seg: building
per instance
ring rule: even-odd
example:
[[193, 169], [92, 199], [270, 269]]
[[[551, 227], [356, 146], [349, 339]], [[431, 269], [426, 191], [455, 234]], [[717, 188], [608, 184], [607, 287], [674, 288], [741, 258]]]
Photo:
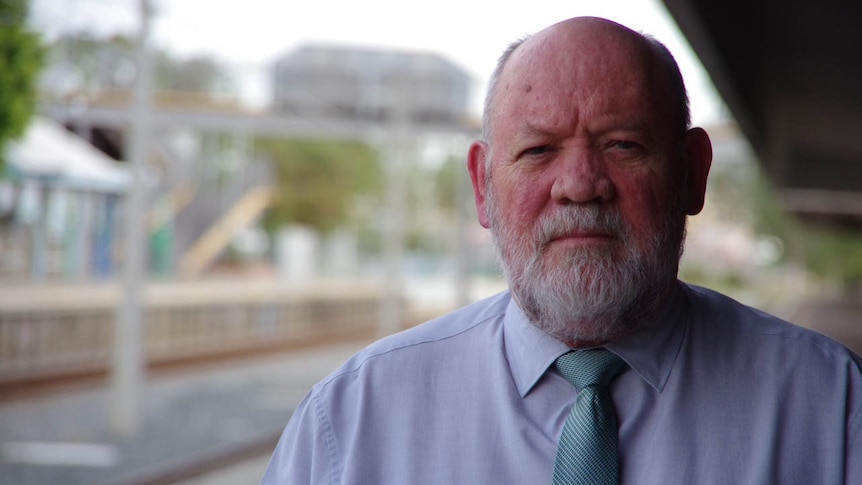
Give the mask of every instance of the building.
[[273, 110], [280, 113], [327, 118], [382, 121], [406, 120], [415, 123], [447, 123], [462, 124], [467, 120], [470, 101], [471, 79], [467, 72], [441, 56], [433, 53], [389, 50], [327, 45], [305, 45], [291, 52], [276, 62], [273, 71]]

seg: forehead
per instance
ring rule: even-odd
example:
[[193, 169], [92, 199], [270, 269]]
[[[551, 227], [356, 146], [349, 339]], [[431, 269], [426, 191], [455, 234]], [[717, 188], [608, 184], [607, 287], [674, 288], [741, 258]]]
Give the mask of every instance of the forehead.
[[619, 26], [602, 24], [555, 26], [534, 36], [516, 50], [502, 72], [495, 98], [495, 117], [507, 119], [528, 117], [531, 124], [546, 124], [569, 123], [573, 115], [594, 120], [621, 118], [632, 122], [655, 122], [662, 111], [662, 100], [665, 95], [652, 50], [644, 38]]

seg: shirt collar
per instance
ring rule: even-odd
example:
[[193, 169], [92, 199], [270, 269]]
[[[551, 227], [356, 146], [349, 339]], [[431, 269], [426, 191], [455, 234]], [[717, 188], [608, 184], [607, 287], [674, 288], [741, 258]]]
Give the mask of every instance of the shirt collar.
[[570, 350], [568, 346], [544, 333], [533, 325], [524, 314], [515, 301], [514, 297], [511, 297], [506, 310], [503, 323], [506, 354], [515, 384], [521, 396], [525, 396], [539, 380], [558, 357]]
[[[659, 393], [663, 390], [679, 352], [685, 332], [688, 309], [687, 301], [680, 284], [676, 284], [669, 303], [660, 317], [651, 324], [604, 346], [618, 355], [642, 378]], [[568, 346], [546, 334], [531, 324], [511, 296], [503, 321], [505, 350], [515, 384], [522, 398], [530, 391], [559, 356], [571, 350]]]
[[661, 314], [655, 321], [622, 338], [609, 343], [603, 346], [619, 356], [656, 391], [661, 392], [665, 386], [682, 345], [687, 326], [688, 316], [688, 302], [682, 289], [682, 283], [678, 283], [674, 287], [670, 300]]

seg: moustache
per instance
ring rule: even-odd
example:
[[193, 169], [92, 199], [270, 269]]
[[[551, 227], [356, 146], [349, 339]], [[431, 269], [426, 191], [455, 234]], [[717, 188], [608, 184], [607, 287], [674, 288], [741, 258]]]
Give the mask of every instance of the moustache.
[[579, 232], [595, 232], [600, 233], [623, 240], [627, 239], [628, 228], [622, 217], [621, 213], [615, 208], [596, 204], [583, 206], [570, 205], [555, 211], [541, 215], [537, 223], [537, 228], [535, 232], [534, 243], [541, 249], [555, 239]]

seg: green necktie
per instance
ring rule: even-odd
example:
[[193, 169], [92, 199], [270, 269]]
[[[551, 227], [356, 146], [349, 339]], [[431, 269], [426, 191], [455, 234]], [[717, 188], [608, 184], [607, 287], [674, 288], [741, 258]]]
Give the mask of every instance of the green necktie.
[[578, 390], [577, 400], [566, 420], [560, 440], [554, 466], [553, 485], [591, 484], [619, 484], [619, 467], [617, 450], [618, 432], [613, 404], [607, 387], [611, 380], [626, 367], [626, 363], [612, 352], [602, 349], [568, 352], [557, 359], [556, 365], [561, 374]]

